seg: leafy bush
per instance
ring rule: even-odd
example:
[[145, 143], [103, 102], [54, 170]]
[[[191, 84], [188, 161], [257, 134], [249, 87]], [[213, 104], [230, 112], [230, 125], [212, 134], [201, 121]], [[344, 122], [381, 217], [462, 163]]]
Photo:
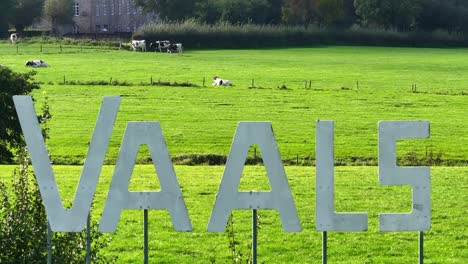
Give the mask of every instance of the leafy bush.
[[309, 46], [322, 45], [360, 45], [383, 46], [402, 46], [435, 47], [466, 46], [468, 42], [468, 36], [461, 34], [442, 34], [438, 32], [401, 32], [378, 29], [363, 29], [358, 27], [349, 29], [328, 29], [311, 26], [266, 25], [244, 24], [232, 24], [221, 22], [213, 25], [201, 23], [194, 19], [190, 19], [182, 22], [166, 22], [146, 25], [135, 32], [133, 38], [138, 39], [145, 39], [149, 42], [168, 39], [172, 42], [181, 42], [185, 47], [192, 48], [250, 48], [273, 47]]
[[12, 149], [18, 147], [22, 144], [21, 130], [12, 98], [13, 95], [23, 95], [28, 94], [34, 90], [39, 89], [39, 85], [33, 81], [33, 76], [37, 73], [33, 71], [26, 73], [16, 73], [7, 67], [0, 66], [0, 112], [2, 116], [0, 120], [0, 163], [11, 162], [13, 157]]
[[[47, 218], [38, 186], [33, 173], [30, 168], [26, 147], [20, 147], [17, 156], [19, 167], [14, 170], [12, 177], [11, 191], [4, 182], [0, 181], [0, 263], [4, 264], [33, 263], [45, 263], [48, 249], [47, 240], [48, 227]], [[86, 235], [84, 231], [80, 233], [52, 233], [52, 240], [51, 255], [52, 263], [85, 263], [86, 253]], [[116, 258], [99, 255], [100, 250], [106, 247], [110, 240], [97, 231], [97, 222], [94, 222], [90, 230], [92, 243], [90, 256], [92, 263], [114, 263]], [[46, 141], [48, 130], [47, 123], [51, 117], [47, 97], [42, 107], [42, 113], [39, 117], [44, 138]]]

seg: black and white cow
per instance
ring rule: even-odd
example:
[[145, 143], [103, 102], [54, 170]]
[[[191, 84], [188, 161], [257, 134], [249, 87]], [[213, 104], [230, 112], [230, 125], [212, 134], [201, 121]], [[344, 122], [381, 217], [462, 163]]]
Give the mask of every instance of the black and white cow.
[[167, 50], [168, 53], [172, 53], [175, 52], [181, 54], [183, 52], [183, 48], [181, 43], [177, 43], [173, 44], [170, 44]]
[[170, 45], [170, 41], [166, 40], [162, 40], [164, 41], [158, 41], [150, 43], [150, 48], [160, 52], [167, 51], [167, 50], [171, 44]]
[[133, 40], [132, 39], [131, 46], [134, 52], [135, 51], [138, 49], [140, 49], [143, 51], [141, 52], [146, 52], [147, 49], [146, 42], [145, 40]]
[[44, 61], [40, 60], [31, 60], [26, 62], [25, 66], [30, 67], [36, 68], [39, 67], [46, 67], [50, 66]]
[[231, 81], [227, 80], [224, 80], [216, 76], [213, 79], [214, 81], [212, 85], [215, 86], [232, 86]]

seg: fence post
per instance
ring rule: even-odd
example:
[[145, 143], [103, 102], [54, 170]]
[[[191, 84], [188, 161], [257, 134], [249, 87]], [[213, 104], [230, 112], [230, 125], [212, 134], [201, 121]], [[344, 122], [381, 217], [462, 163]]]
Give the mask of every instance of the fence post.
[[62, 45], [60, 43], [60, 51], [62, 54], [63, 49], [62, 51]]
[[16, 45], [16, 52], [18, 55], [19, 51], [19, 47], [17, 43]]
[[252, 79], [251, 83], [251, 87], [254, 88], [255, 87], [254, 83], [254, 79]]
[[205, 87], [205, 77], [203, 77], [203, 87]]
[[311, 80], [309, 80], [309, 89], [311, 89]]
[[151, 75], [150, 79], [150, 83], [152, 87], [153, 85], [153, 77]]
[[40, 53], [44, 52], [43, 51], [43, 47], [41, 43], [40, 48]]

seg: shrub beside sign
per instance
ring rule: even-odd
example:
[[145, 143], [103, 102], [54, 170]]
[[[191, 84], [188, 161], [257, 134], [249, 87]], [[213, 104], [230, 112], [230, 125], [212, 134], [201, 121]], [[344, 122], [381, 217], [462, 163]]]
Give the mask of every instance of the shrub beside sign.
[[[221, 183], [207, 228], [209, 232], [221, 232], [225, 230], [230, 212], [234, 209], [277, 209], [284, 231], [299, 232], [301, 227], [297, 212], [277, 146], [271, 123], [267, 122], [240, 122], [237, 127]], [[129, 122], [126, 127], [107, 198], [99, 226], [99, 232], [115, 232], [122, 209], [168, 209], [175, 231], [192, 231], [192, 226], [167, 148], [159, 122]], [[121, 97], [104, 97], [71, 209], [65, 209], [62, 203], [31, 97], [27, 96], [13, 96], [14, 101], [30, 155], [52, 231], [69, 232], [79, 232], [84, 229], [115, 121]], [[400, 167], [396, 165], [396, 141], [402, 138], [429, 138], [429, 121], [379, 121], [378, 135], [379, 182], [385, 185], [410, 185], [412, 189], [412, 211], [408, 213], [387, 213], [379, 215], [380, 231], [422, 231], [430, 228], [431, 215], [430, 198], [430, 171], [428, 167]], [[334, 121], [316, 121], [316, 230], [321, 231], [365, 231], [368, 227], [368, 213], [336, 213], [334, 207]], [[238, 187], [249, 148], [253, 143], [259, 146], [271, 187], [271, 192], [239, 192]], [[143, 144], [148, 145], [161, 186], [161, 191], [129, 192], [128, 188], [139, 147]]]

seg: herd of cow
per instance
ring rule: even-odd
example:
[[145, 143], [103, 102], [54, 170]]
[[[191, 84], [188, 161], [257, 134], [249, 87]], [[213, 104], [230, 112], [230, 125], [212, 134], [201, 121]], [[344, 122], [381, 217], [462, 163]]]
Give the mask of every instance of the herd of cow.
[[[177, 53], [181, 54], [183, 51], [183, 47], [181, 43], [172, 43], [168, 40], [166, 40], [151, 42], [147, 46], [146, 40], [132, 40], [131, 44], [131, 48], [133, 51], [137, 51], [139, 49], [144, 52], [148, 51], [154, 51], [172, 53]], [[19, 33], [14, 33], [10, 35], [10, 40], [12, 44], [17, 44], [19, 40], [20, 36]]]
[[[140, 48], [145, 53], [148, 49], [152, 51], [172, 53], [177, 53], [181, 54], [183, 52], [183, 48], [181, 43], [177, 43], [173, 44], [167, 40], [151, 42], [148, 46], [146, 43], [146, 40], [132, 40], [131, 45], [132, 50], [135, 51]], [[26, 62], [25, 66], [32, 67], [46, 67], [50, 66], [44, 61], [40, 60], [31, 60]], [[232, 85], [229, 80], [225, 80], [215, 76], [213, 79], [213, 86], [230, 86]], [[19, 38], [19, 34], [13, 33], [10, 37], [12, 44], [17, 44]], [[4, 66], [0, 64], [0, 68]]]
[[147, 46], [146, 40], [132, 40], [131, 45], [131, 47], [133, 51], [137, 51], [139, 48], [142, 52], [151, 51], [163, 52], [172, 53], [177, 53], [181, 54], [183, 52], [183, 48], [181, 43], [170, 43], [170, 41], [166, 40], [151, 42]]

